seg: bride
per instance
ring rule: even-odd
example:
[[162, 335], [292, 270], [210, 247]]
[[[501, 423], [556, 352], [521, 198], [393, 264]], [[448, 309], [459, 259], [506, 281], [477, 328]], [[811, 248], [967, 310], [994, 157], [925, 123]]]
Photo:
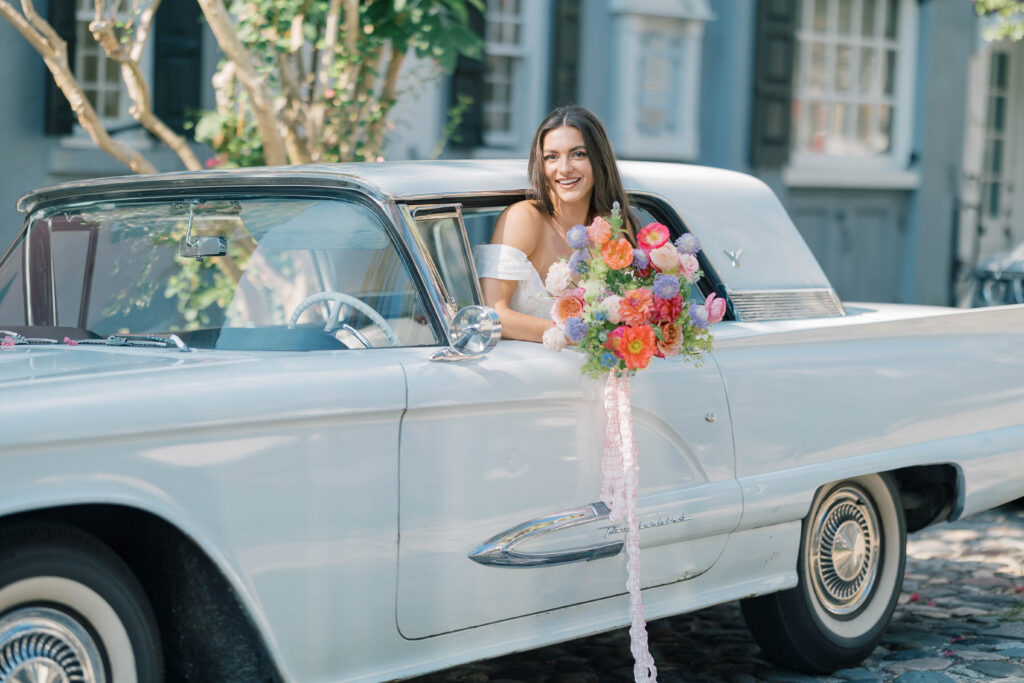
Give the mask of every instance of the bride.
[[[588, 225], [596, 216], [610, 215], [614, 201], [619, 203], [624, 217], [631, 216], [608, 137], [599, 119], [586, 108], [565, 105], [554, 110], [541, 123], [533, 139], [528, 166], [533, 197], [509, 206], [498, 218], [490, 244], [477, 246], [473, 251], [485, 303], [496, 310], [502, 323], [502, 337], [540, 342], [545, 331], [554, 325], [550, 317], [552, 301], [543, 284], [550, 266], [556, 261], [573, 253], [565, 234], [576, 224]], [[633, 233], [632, 221], [627, 218], [628, 230]]]

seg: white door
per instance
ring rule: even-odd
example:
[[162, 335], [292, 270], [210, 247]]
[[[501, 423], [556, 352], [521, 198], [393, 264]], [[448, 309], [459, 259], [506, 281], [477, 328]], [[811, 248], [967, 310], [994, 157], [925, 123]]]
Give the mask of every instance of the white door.
[[[602, 443], [600, 384], [585, 386], [579, 371], [580, 357], [568, 351], [557, 354], [538, 344], [503, 340], [484, 359], [463, 363], [404, 362], [408, 386], [408, 410], [401, 425], [399, 530], [398, 627], [405, 638], [420, 638], [548, 610], [625, 592], [624, 531], [609, 524], [599, 498]], [[731, 426], [723, 383], [713, 357], [698, 368], [679, 359], [655, 359], [651, 367], [632, 380], [633, 408], [640, 462], [642, 575], [645, 588], [692, 578], [713, 566], [740, 517], [741, 500], [734, 467]]]

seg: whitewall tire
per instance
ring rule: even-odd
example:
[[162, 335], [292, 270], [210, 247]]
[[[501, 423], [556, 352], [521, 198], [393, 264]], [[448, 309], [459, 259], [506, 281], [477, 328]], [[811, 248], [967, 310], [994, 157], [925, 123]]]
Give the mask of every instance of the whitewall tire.
[[98, 540], [74, 528], [55, 524], [33, 524], [0, 529], [0, 683], [32, 683], [49, 680], [82, 683], [156, 683], [163, 680], [163, 663], [159, 636], [152, 610], [139, 583], [117, 555]]
[[824, 486], [817, 492], [803, 527], [798, 565], [799, 585], [793, 589], [742, 601], [741, 606], [747, 625], [767, 657], [780, 665], [811, 673], [825, 673], [856, 665], [876, 647], [892, 616], [902, 584], [905, 561], [906, 525], [897, 489], [890, 475], [868, 475]]

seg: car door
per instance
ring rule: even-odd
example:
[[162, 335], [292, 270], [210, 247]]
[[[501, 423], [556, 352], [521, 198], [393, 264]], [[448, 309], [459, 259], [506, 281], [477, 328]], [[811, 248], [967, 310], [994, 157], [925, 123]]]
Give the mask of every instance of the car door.
[[[610, 524], [599, 495], [603, 428], [602, 382], [584, 380], [579, 371], [582, 358], [571, 350], [558, 354], [538, 344], [505, 340], [479, 360], [457, 363], [403, 360], [408, 387], [407, 410], [401, 425], [399, 467], [399, 562], [397, 604], [399, 630], [406, 638], [422, 638], [610, 596], [625, 591], [624, 528]], [[655, 359], [651, 367], [632, 380], [632, 399], [640, 466], [640, 507], [643, 586], [648, 587], [689, 579], [711, 568], [740, 517], [741, 500], [734, 470], [731, 426], [722, 378], [711, 356], [699, 368], [680, 359]], [[450, 257], [445, 265], [450, 277], [456, 266]], [[472, 274], [470, 264], [459, 266]]]

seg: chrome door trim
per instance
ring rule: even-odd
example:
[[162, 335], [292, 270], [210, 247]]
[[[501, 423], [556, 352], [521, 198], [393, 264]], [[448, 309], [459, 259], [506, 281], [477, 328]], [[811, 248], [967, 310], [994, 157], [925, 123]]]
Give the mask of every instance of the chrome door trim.
[[469, 553], [468, 558], [485, 565], [517, 568], [551, 566], [616, 556], [624, 546], [622, 540], [563, 550], [530, 553], [514, 550], [519, 544], [546, 534], [602, 519], [607, 519], [611, 510], [601, 501], [525, 522], [496, 535]]

